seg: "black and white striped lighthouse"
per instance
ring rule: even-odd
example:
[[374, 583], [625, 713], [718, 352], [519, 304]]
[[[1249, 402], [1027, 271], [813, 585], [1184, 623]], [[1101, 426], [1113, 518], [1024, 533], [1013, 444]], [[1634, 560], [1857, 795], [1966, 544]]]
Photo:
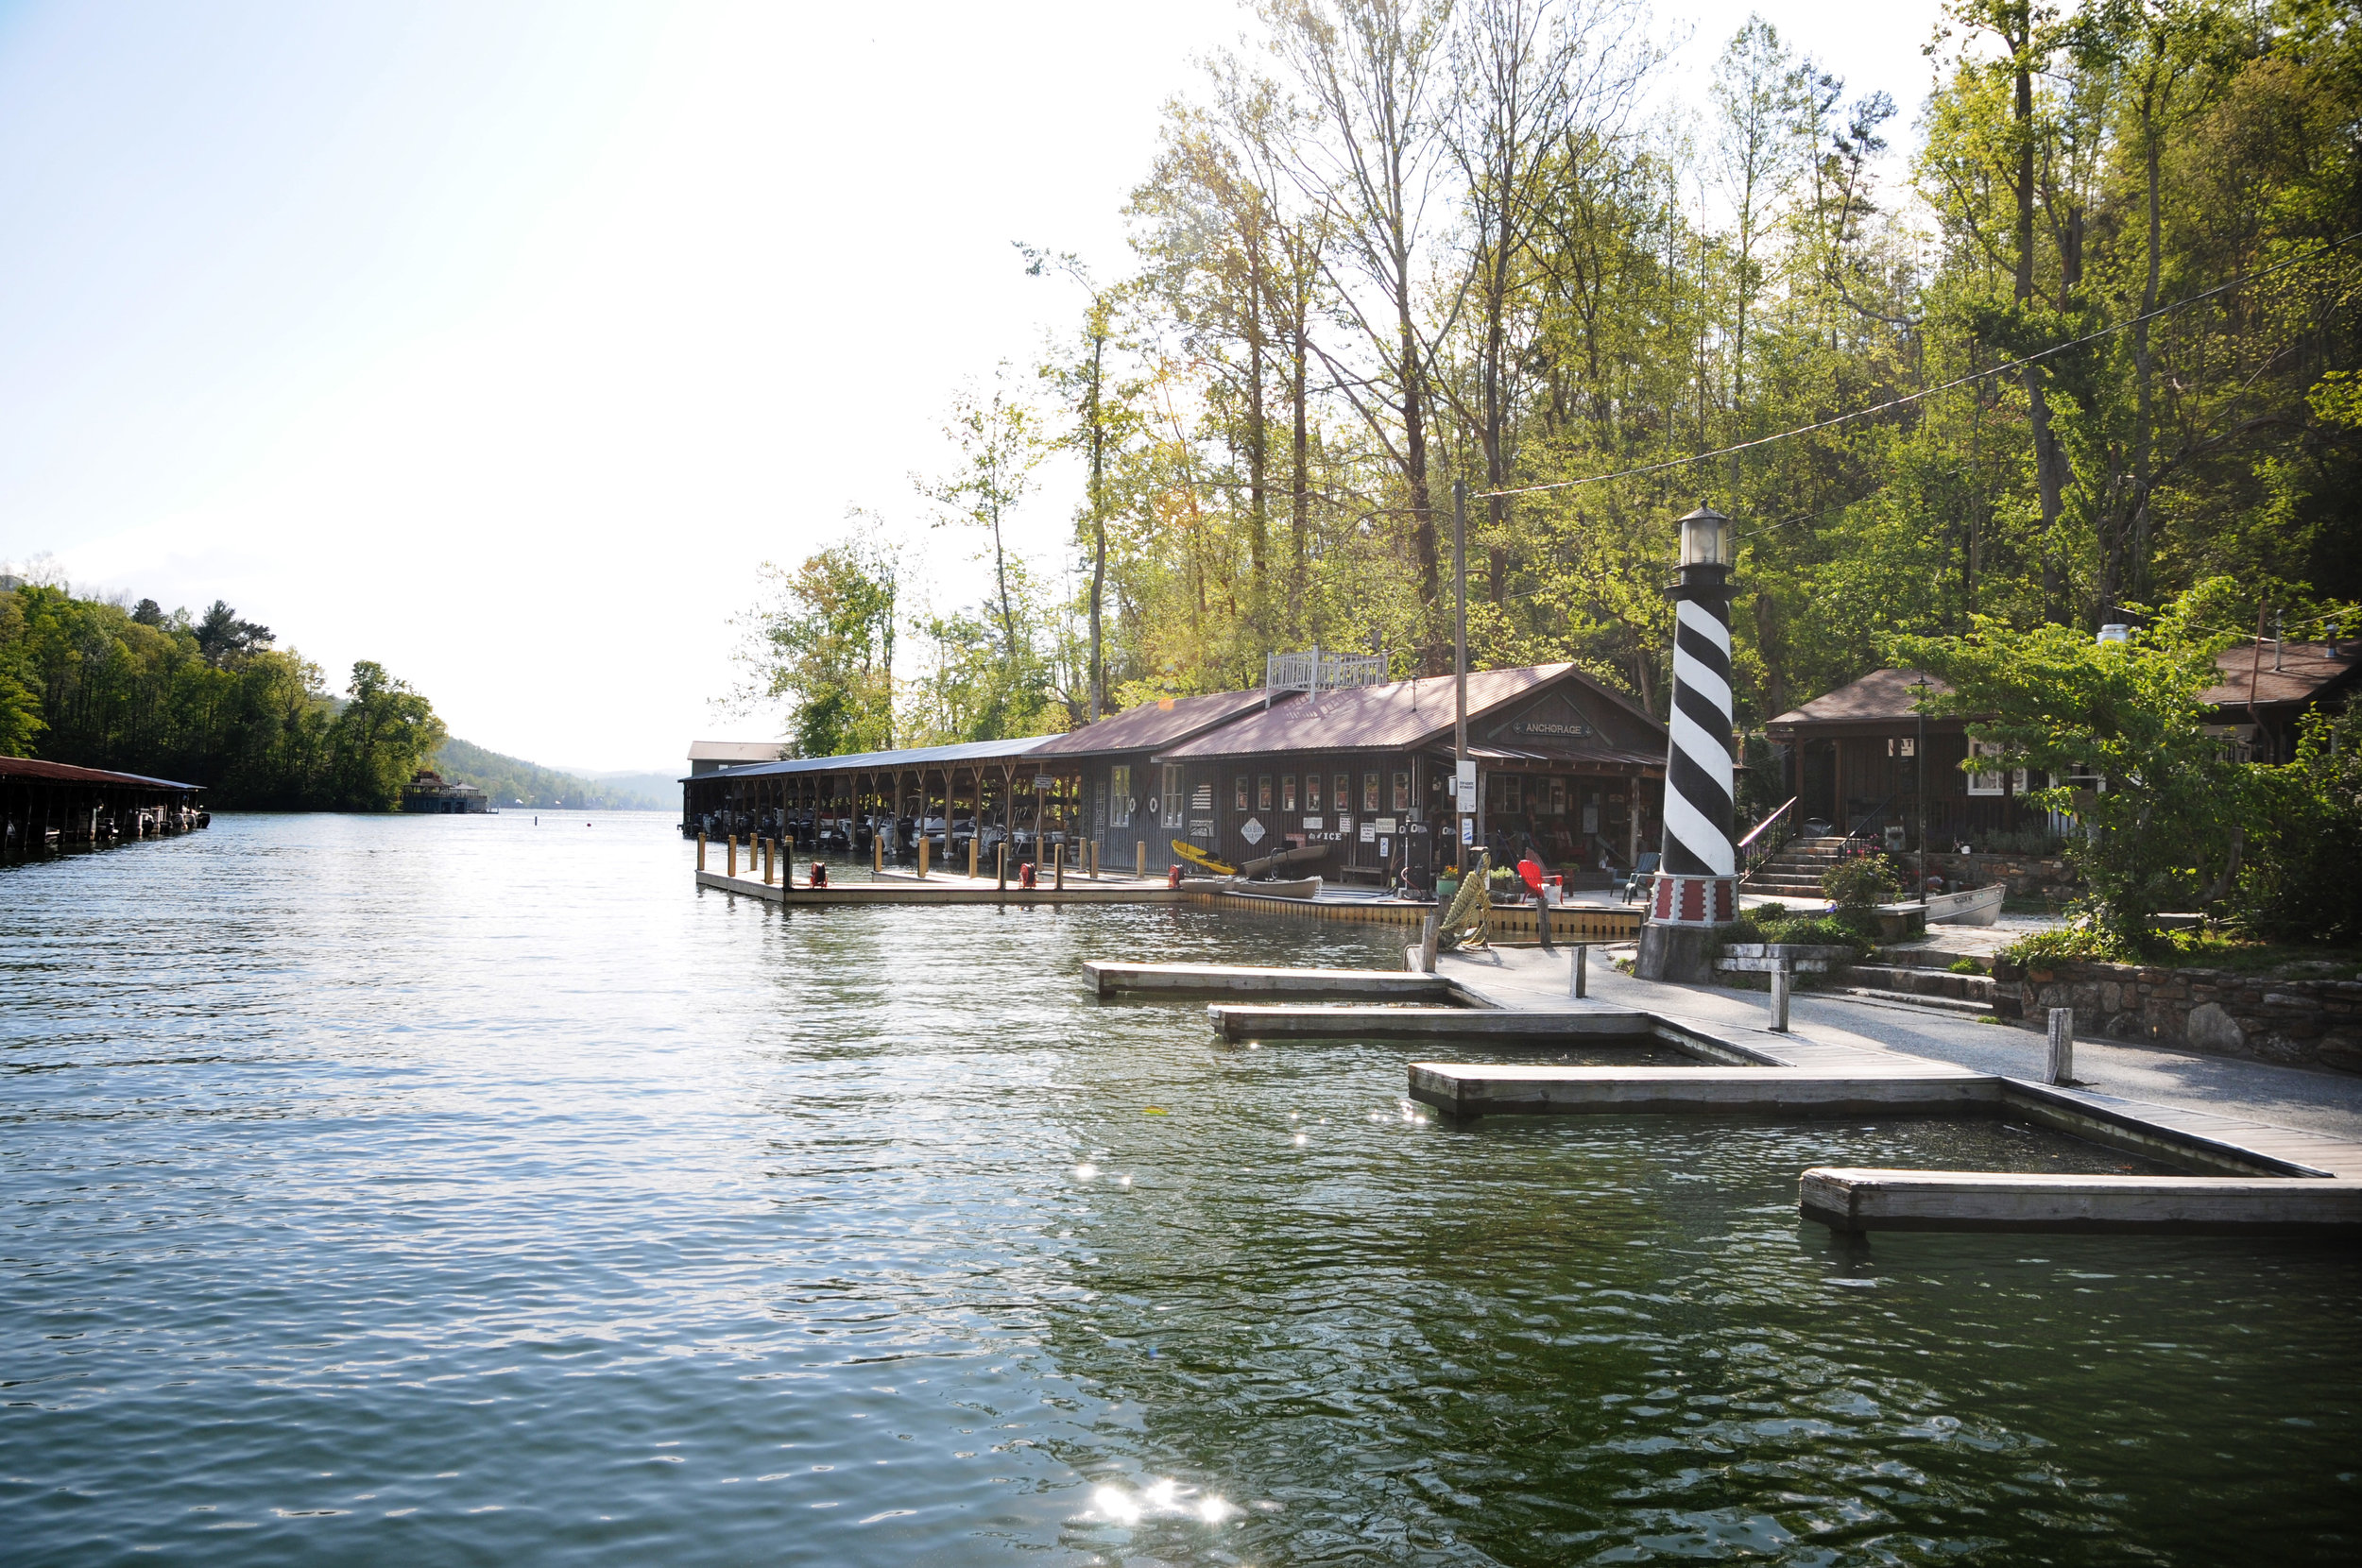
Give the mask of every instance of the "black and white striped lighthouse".
[[1706, 940], [1713, 928], [1732, 922], [1737, 913], [1734, 830], [1733, 707], [1730, 620], [1732, 533], [1730, 520], [1706, 506], [1680, 520], [1681, 566], [1670, 592], [1677, 615], [1661, 860], [1635, 971], [1643, 978], [1693, 982], [1708, 980]]

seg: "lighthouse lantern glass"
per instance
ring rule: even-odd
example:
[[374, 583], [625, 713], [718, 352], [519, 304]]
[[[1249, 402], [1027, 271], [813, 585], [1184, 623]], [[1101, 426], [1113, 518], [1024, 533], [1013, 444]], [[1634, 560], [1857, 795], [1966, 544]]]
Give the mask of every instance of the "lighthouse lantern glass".
[[1702, 508], [1680, 520], [1682, 565], [1730, 565], [1732, 551], [1732, 526], [1729, 519], [1707, 509]]

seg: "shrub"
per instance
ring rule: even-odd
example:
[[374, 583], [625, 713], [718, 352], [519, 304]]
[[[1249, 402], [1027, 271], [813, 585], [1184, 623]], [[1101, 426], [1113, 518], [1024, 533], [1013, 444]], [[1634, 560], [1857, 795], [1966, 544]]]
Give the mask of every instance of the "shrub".
[[1983, 966], [1972, 958], [1963, 957], [1953, 962], [1948, 967], [1948, 972], [1962, 975], [1978, 975], [1984, 972]]
[[2028, 966], [2039, 966], [2045, 963], [2080, 962], [2112, 962], [2121, 956], [2103, 932], [2091, 927], [2079, 925], [2033, 931], [1996, 951], [1995, 961]]
[[1853, 927], [1838, 915], [1813, 914], [1793, 917], [1780, 925], [1769, 940], [1784, 944], [1849, 946], [1858, 955], [1865, 954], [1874, 944], [1868, 934]]
[[2336, 719], [2319, 712], [2308, 716], [2302, 727], [2296, 758], [2285, 765], [2253, 769], [2263, 801], [2253, 819], [2234, 903], [2240, 927], [2257, 937], [2291, 943], [2348, 944], [2362, 939], [2362, 878], [2354, 874], [2362, 860], [2362, 714], [2351, 706]]
[[1877, 904], [1894, 902], [1900, 895], [1901, 884], [1892, 863], [1882, 855], [1875, 854], [1840, 861], [1823, 876], [1823, 889], [1840, 912], [1866, 912]]

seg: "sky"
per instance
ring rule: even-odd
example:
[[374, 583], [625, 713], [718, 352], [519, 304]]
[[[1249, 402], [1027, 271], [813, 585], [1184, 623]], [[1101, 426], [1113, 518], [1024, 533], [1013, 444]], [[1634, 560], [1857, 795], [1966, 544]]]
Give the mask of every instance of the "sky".
[[[848, 507], [878, 513], [921, 564], [919, 591], [948, 609], [977, 594], [971, 540], [934, 528], [911, 479], [948, 466], [941, 418], [952, 390], [1006, 360], [1021, 371], [1081, 305], [1072, 283], [1025, 277], [1013, 240], [1077, 252], [1104, 277], [1129, 264], [1121, 206], [1151, 161], [1164, 101], [1196, 87], [1202, 55], [1235, 40], [1248, 19], [1231, 0], [847, 5], [419, 3], [0, 4], [0, 557], [20, 568], [42, 557], [80, 589], [200, 610], [219, 597], [342, 680], [353, 660], [372, 657], [428, 694], [455, 735], [552, 766], [677, 771], [691, 739], [778, 734], [777, 717], [727, 715], [735, 616], [754, 603], [762, 561], [790, 565], [847, 534]], [[1657, 34], [1686, 39], [1665, 81], [1676, 113], [1751, 9], [1860, 92], [1883, 87], [1904, 107], [1895, 140], [1927, 90], [1935, 0], [1868, 7], [1675, 2], [1655, 8]], [[1048, 566], [1069, 528], [1080, 478], [1056, 469], [1018, 522], [1018, 543]]]

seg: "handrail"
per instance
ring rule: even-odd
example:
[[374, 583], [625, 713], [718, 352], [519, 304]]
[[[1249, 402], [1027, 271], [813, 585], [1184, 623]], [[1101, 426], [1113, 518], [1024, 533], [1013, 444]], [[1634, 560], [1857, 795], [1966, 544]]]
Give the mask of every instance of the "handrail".
[[1856, 839], [1861, 837], [1866, 829], [1883, 817], [1887, 810], [1897, 797], [1898, 792], [1891, 792], [1880, 803], [1859, 818], [1854, 827], [1843, 836], [1842, 843], [1849, 844]]
[[1737, 846], [1742, 852], [1753, 845], [1757, 838], [1775, 824], [1795, 806], [1799, 797], [1791, 796], [1789, 800], [1771, 813], [1740, 841]]

